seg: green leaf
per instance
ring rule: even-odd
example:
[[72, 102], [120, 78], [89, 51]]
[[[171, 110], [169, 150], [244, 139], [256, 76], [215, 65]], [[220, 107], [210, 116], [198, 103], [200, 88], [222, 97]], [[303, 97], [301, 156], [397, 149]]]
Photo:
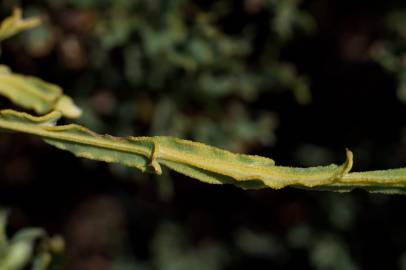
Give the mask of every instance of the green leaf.
[[73, 102], [71, 98], [63, 94], [62, 89], [57, 85], [49, 83], [37, 78], [13, 73], [11, 71], [7, 66], [0, 65], [0, 94], [8, 98], [15, 103], [25, 108], [34, 110], [39, 114], [44, 114], [49, 112], [52, 110], [56, 110], [61, 111], [64, 116], [70, 118], [76, 118], [81, 115], [81, 111]]
[[3, 20], [0, 25], [0, 41], [2, 41], [20, 32], [37, 26], [41, 23], [41, 19], [37, 17], [27, 19], [23, 19], [22, 16], [22, 12], [20, 8], [15, 8], [12, 15]]

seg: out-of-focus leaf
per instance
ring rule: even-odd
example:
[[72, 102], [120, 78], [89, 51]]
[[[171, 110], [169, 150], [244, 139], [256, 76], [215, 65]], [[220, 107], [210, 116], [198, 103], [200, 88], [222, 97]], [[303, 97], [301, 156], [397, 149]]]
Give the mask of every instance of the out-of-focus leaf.
[[348, 252], [348, 248], [344, 244], [343, 242], [329, 235], [321, 237], [315, 242], [311, 252], [310, 259], [312, 263], [314, 269], [321, 270], [354, 270], [358, 269], [352, 260]]
[[81, 115], [81, 111], [73, 102], [71, 98], [63, 94], [62, 89], [57, 85], [49, 83], [37, 78], [29, 76], [25, 76], [11, 72], [11, 70], [6, 66], [0, 64], [0, 94], [8, 98], [15, 103], [25, 108], [32, 109], [41, 114], [45, 114], [52, 110], [57, 110], [61, 111], [63, 115], [69, 118], [76, 118]]
[[0, 269], [5, 270], [20, 270], [24, 268], [28, 264], [32, 257], [33, 251], [33, 245], [35, 240], [43, 236], [44, 236], [44, 230], [31, 228], [20, 231], [9, 241], [5, 247], [0, 250]]
[[[44, 230], [37, 228], [26, 228], [18, 231], [11, 239], [7, 239], [5, 234], [6, 218], [6, 211], [0, 210], [0, 270], [18, 270], [27, 269], [27, 265], [32, 265], [32, 270], [47, 270], [55, 254], [60, 254], [64, 249], [64, 242], [62, 238], [58, 236], [52, 237], [51, 238], [47, 237]], [[34, 241], [41, 240], [37, 245]]]
[[22, 17], [22, 13], [21, 9], [17, 8], [15, 8], [12, 15], [3, 20], [0, 25], [0, 41], [2, 41], [20, 32], [37, 26], [41, 23], [41, 19], [36, 17], [35, 18], [23, 19]]

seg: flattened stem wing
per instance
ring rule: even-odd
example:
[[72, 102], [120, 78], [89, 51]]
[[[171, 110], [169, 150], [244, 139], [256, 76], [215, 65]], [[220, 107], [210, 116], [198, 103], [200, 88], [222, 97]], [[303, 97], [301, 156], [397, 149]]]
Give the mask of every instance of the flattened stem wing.
[[69, 151], [77, 156], [101, 161], [117, 163], [162, 175], [161, 164], [173, 170], [201, 181], [213, 184], [231, 184], [239, 186], [245, 189], [270, 187], [276, 189], [288, 186], [345, 192], [357, 188], [362, 188], [373, 192], [394, 193], [404, 193], [406, 189], [406, 168], [378, 171], [350, 173], [353, 162], [353, 155], [351, 151], [346, 150], [347, 160], [341, 165], [330, 164], [332, 165], [304, 168], [281, 166], [276, 166], [272, 159], [253, 155], [238, 154], [204, 144], [171, 137], [134, 137], [122, 138], [98, 134], [81, 126], [75, 125], [56, 126], [56, 122], [62, 113], [54, 112], [41, 117], [36, 117], [25, 113], [21, 113], [10, 110], [0, 111], [0, 128], [6, 130], [27, 133], [41, 137], [48, 143], [61, 149]]

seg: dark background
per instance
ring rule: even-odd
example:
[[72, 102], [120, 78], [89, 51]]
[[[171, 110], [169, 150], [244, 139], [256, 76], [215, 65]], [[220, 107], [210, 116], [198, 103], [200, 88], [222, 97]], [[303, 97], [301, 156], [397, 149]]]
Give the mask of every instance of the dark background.
[[[1, 2], [3, 18], [17, 5], [22, 6], [26, 15], [43, 15], [47, 22], [2, 44], [2, 61], [16, 72], [37, 76], [61, 86], [84, 109], [84, 115], [77, 122], [98, 132], [116, 135], [170, 135], [204, 142], [234, 151], [270, 156], [280, 165], [309, 166], [343, 162], [346, 146], [355, 153], [354, 171], [403, 167], [406, 156], [405, 110], [406, 90], [405, 60], [406, 6], [402, 1], [297, 1], [293, 0], [197, 1], [114, 1], [104, 0], [10, 1]], [[208, 185], [169, 171], [159, 178], [119, 166], [84, 160], [46, 145], [38, 139], [24, 135], [2, 133], [0, 137], [0, 204], [10, 209], [9, 232], [28, 226], [44, 227], [50, 234], [62, 234], [67, 244], [62, 269], [248, 269], [406, 269], [406, 221], [403, 215], [405, 196], [372, 194], [359, 190], [344, 194], [291, 189], [247, 191], [231, 186]], [[1, 108], [13, 107], [6, 99], [0, 99]]]

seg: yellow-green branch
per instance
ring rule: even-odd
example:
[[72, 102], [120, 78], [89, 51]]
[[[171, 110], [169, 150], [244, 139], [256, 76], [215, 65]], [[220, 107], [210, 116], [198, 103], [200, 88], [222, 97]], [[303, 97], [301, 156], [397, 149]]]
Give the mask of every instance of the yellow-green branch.
[[153, 137], [134, 137], [120, 138], [107, 135], [99, 135], [81, 126], [73, 125], [56, 126], [55, 124], [61, 115], [58, 111], [41, 117], [35, 117], [28, 114], [4, 109], [0, 114], [0, 128], [5, 130], [26, 133], [41, 137], [48, 143], [61, 149], [69, 151], [80, 157], [101, 161], [118, 163], [158, 174], [162, 173], [161, 165], [183, 174], [207, 183], [216, 184], [232, 184], [245, 188], [262, 188], [267, 187], [278, 189], [288, 186], [345, 192], [357, 188], [362, 188], [373, 192], [404, 193], [406, 189], [406, 168], [388, 170], [350, 173], [353, 161], [351, 151], [347, 150], [347, 160], [341, 165], [330, 164], [332, 165], [304, 168], [299, 168], [283, 166], [277, 166], [272, 159], [253, 155], [238, 154], [200, 143], [165, 136]]

